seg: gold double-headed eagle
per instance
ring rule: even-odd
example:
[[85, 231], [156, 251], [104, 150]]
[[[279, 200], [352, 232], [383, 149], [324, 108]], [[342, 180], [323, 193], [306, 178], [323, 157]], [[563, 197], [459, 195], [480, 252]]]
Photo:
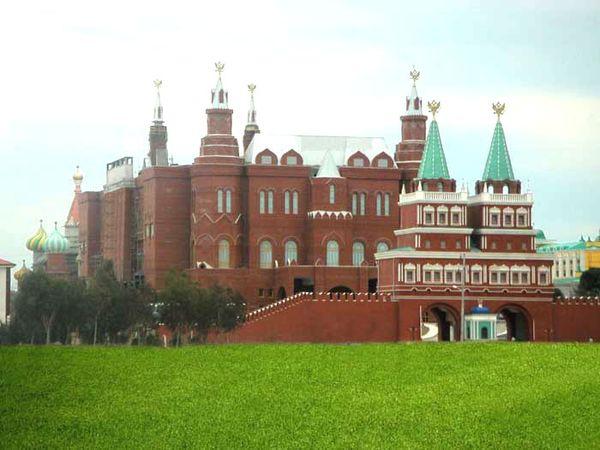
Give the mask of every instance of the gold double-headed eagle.
[[500, 116], [504, 113], [505, 108], [505, 104], [503, 103], [498, 102], [492, 104], [492, 108], [495, 114], [497, 115], [498, 119], [499, 120], [500, 120]]
[[433, 100], [427, 103], [429, 110], [432, 114], [433, 115], [433, 119], [435, 119], [435, 116], [440, 107], [440, 102], [438, 101]]

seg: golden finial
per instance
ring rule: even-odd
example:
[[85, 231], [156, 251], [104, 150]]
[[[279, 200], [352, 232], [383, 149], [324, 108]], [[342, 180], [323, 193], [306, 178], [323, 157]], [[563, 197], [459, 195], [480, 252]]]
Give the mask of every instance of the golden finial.
[[410, 77], [413, 81], [413, 85], [416, 85], [416, 81], [418, 80], [420, 76], [420, 72], [416, 70], [414, 66], [413, 65], [413, 70], [409, 73]]
[[436, 114], [440, 107], [440, 102], [438, 101], [433, 100], [429, 102], [428, 101], [428, 106], [429, 110], [432, 114], [433, 118], [434, 121], [435, 119]]
[[248, 89], [251, 94], [253, 94], [256, 88], [256, 85], [252, 83], [248, 85]]
[[153, 82], [154, 86], [157, 90], [161, 87], [162, 83], [162, 80], [156, 79]]
[[497, 116], [498, 117], [498, 121], [500, 121], [500, 117], [504, 112], [505, 108], [505, 104], [503, 103], [498, 102], [494, 104], [492, 104], [492, 108], [494, 112]]
[[220, 78], [225, 66], [225, 64], [221, 62], [216, 62], [215, 65], [216, 70], [218, 73]]

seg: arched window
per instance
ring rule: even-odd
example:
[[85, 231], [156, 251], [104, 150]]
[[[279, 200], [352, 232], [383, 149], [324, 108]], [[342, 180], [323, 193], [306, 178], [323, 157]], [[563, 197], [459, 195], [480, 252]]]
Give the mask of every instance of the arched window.
[[267, 191], [268, 197], [268, 212], [269, 214], [273, 214], [274, 206], [274, 195], [273, 191]]
[[225, 239], [221, 239], [218, 244], [218, 268], [230, 268], [230, 243]]
[[288, 240], [285, 245], [285, 265], [289, 265], [293, 262], [297, 262], [297, 245], [295, 241], [289, 240]]
[[339, 245], [336, 240], [332, 240], [327, 242], [326, 249], [327, 249], [326, 258], [326, 266], [339, 266]]
[[356, 216], [358, 211], [358, 195], [357, 193], [353, 193], [352, 196], [352, 214]]
[[443, 184], [442, 182], [438, 182], [437, 185], [437, 190], [438, 192], [442, 192], [443, 190]]
[[363, 243], [358, 241], [357, 241], [353, 243], [352, 252], [352, 257], [353, 265], [356, 266], [360, 266], [364, 260], [365, 258], [365, 247]]
[[272, 245], [270, 241], [265, 240], [260, 243], [259, 249], [260, 253], [260, 268], [272, 268]]
[[284, 194], [284, 210], [285, 214], [290, 214], [290, 193], [289, 191], [285, 191]]
[[294, 191], [292, 195], [292, 213], [294, 214], [298, 214], [298, 209], [299, 195], [297, 191]]
[[504, 194], [508, 194], [509, 192], [509, 186], [505, 184], [502, 189], [502, 193]]
[[390, 194], [388, 193], [387, 192], [384, 196], [384, 214], [385, 216], [389, 216], [390, 214]]
[[376, 252], [381, 252], [388, 251], [389, 249], [388, 243], [381, 241], [377, 244], [376, 250], [378, 251]]
[[376, 215], [379, 216], [381, 215], [382, 211], [382, 197], [381, 193], [377, 193], [376, 198]]
[[218, 189], [217, 194], [217, 212], [222, 213], [223, 211], [223, 191], [222, 189]]
[[264, 214], [266, 210], [265, 207], [266, 206], [265, 203], [266, 202], [265, 197], [266, 196], [265, 191], [262, 191], [262, 189], [259, 193], [259, 210], [260, 214]]
[[329, 202], [330, 204], [334, 204], [335, 202], [335, 185], [331, 184], [330, 183], [329, 190]]
[[231, 190], [227, 189], [226, 192], [225, 210], [227, 213], [231, 213], [232, 209], [232, 195]]
[[360, 196], [360, 215], [365, 215], [366, 203], [366, 195], [365, 193], [361, 193]]

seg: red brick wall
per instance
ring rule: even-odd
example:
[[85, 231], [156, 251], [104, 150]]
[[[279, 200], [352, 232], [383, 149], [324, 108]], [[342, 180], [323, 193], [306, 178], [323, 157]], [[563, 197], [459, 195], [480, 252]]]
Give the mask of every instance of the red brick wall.
[[105, 193], [103, 197], [101, 245], [101, 252], [104, 259], [112, 261], [117, 279], [121, 281], [126, 281], [131, 279], [132, 275], [131, 271], [132, 267], [131, 257], [133, 205], [133, 188], [122, 188], [117, 190]]
[[81, 271], [80, 275], [83, 277], [91, 277], [95, 271], [94, 258], [97, 258], [101, 253], [101, 224], [102, 192], [85, 192], [78, 195], [80, 220], [79, 225], [79, 237], [81, 256]]

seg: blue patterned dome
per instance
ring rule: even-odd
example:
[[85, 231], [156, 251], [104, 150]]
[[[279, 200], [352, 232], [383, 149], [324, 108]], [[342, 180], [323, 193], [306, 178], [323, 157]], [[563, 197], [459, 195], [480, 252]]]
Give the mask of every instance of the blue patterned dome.
[[68, 250], [69, 246], [69, 242], [58, 230], [57, 224], [55, 221], [55, 228], [53, 232], [48, 236], [43, 245], [43, 251], [46, 253], [64, 253]]
[[472, 308], [471, 310], [471, 314], [488, 314], [490, 313], [490, 309], [488, 307], [484, 306], [481, 304], [479, 304], [479, 305]]

